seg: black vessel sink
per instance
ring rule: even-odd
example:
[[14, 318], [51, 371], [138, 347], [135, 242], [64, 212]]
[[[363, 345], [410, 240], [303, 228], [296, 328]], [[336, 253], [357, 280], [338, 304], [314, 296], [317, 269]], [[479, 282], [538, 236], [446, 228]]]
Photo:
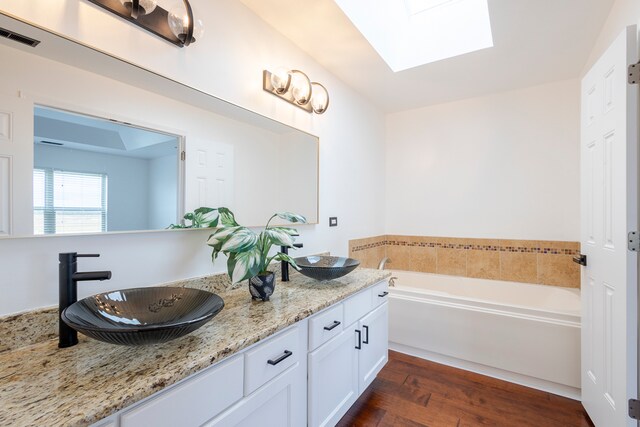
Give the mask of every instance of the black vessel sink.
[[149, 287], [128, 289], [108, 292], [85, 298], [71, 305], [62, 312], [61, 317], [66, 324], [85, 335], [104, 342], [123, 345], [141, 345], [165, 342], [185, 335], [199, 328], [221, 311], [225, 305], [222, 298], [215, 294], [205, 291], [191, 288], [169, 287]]
[[310, 256], [295, 258], [295, 261], [300, 269], [300, 273], [308, 277], [318, 280], [332, 280], [343, 276], [354, 270], [360, 263], [357, 259], [350, 258], [327, 256]]

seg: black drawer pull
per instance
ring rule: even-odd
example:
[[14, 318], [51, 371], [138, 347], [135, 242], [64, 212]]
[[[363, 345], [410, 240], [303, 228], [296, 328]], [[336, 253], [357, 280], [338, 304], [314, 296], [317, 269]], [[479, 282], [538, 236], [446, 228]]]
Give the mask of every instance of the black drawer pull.
[[361, 350], [362, 348], [361, 331], [359, 330], [355, 330], [355, 331], [357, 334], [358, 339], [358, 343], [355, 347], [356, 349]]
[[390, 292], [386, 291], [382, 293], [378, 295], [378, 296], [382, 298], [382, 297], [386, 297], [389, 293]]
[[369, 327], [365, 325], [363, 325], [363, 329], [365, 330], [366, 334], [364, 341], [363, 339], [363, 344], [369, 344]]
[[283, 355], [278, 358], [274, 360], [268, 360], [268, 364], [275, 366], [284, 360], [289, 357], [293, 354], [291, 351], [285, 350]]
[[330, 331], [332, 330], [341, 324], [342, 323], [338, 321], [334, 321], [332, 325], [330, 326], [326, 326], [325, 325], [324, 330]]

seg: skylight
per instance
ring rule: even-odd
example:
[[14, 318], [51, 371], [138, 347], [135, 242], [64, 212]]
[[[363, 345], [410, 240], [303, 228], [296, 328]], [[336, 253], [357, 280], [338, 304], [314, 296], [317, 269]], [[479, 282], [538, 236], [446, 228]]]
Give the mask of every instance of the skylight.
[[392, 70], [396, 72], [494, 46], [493, 41], [487, 0], [334, 0]]

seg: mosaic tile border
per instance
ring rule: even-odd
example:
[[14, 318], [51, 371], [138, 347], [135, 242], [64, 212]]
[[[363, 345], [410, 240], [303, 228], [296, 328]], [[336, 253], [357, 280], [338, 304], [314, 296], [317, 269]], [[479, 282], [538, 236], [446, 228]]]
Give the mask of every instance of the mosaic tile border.
[[508, 245], [489, 245], [467, 244], [460, 244], [433, 242], [416, 242], [393, 240], [382, 240], [380, 241], [351, 247], [352, 252], [357, 252], [378, 247], [391, 246], [422, 247], [452, 249], [467, 250], [490, 251], [521, 253], [551, 254], [560, 255], [578, 255], [580, 250], [576, 249], [551, 248], [543, 246], [537, 247], [514, 246]]

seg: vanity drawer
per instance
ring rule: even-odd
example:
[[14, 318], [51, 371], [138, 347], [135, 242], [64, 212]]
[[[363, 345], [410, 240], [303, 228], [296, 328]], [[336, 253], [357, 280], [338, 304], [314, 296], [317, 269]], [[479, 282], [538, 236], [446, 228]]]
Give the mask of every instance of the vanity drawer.
[[343, 329], [344, 318], [343, 317], [343, 308], [342, 304], [336, 304], [336, 305], [316, 315], [309, 320], [309, 351], [312, 351], [332, 338], [340, 334]]
[[344, 326], [345, 328], [349, 326], [372, 310], [372, 298], [371, 289], [366, 289], [349, 298], [343, 303], [344, 309]]
[[300, 326], [296, 325], [282, 333], [259, 344], [253, 349], [246, 352], [244, 362], [245, 366], [244, 395], [247, 396], [300, 360], [301, 354], [304, 350], [306, 358], [306, 349], [302, 349], [300, 345]]
[[149, 400], [123, 413], [120, 419], [120, 427], [159, 426], [200, 426], [239, 400], [243, 397], [242, 381], [244, 368], [242, 355], [238, 355], [218, 366], [209, 368], [194, 378], [190, 378]]
[[373, 287], [371, 291], [372, 295], [373, 307], [377, 307], [382, 304], [388, 300], [388, 281], [386, 280], [381, 282]]

